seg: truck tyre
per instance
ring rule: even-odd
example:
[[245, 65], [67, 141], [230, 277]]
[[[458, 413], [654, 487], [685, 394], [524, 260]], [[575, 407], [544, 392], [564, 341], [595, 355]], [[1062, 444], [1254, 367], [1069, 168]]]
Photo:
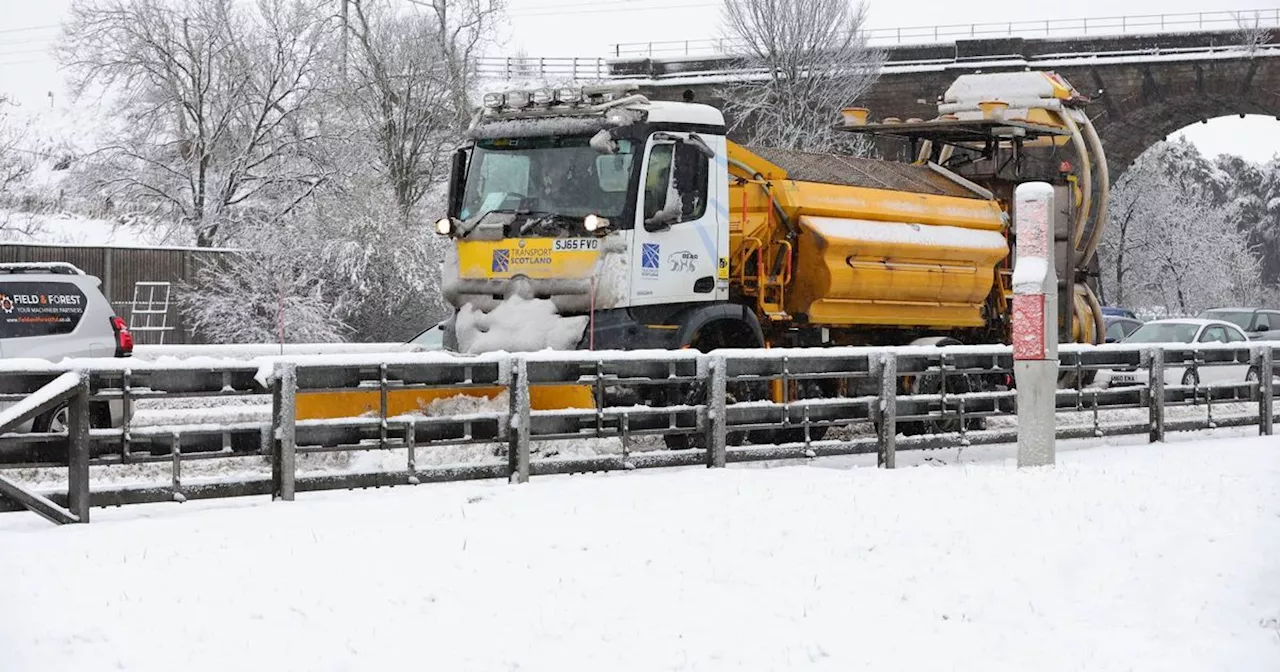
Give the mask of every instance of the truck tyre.
[[[900, 432], [908, 436], [915, 435], [957, 433], [962, 429], [958, 418], [903, 422], [899, 423]], [[936, 394], [942, 389], [943, 375], [926, 373], [910, 378], [910, 394]], [[982, 387], [981, 377], [966, 374], [946, 376], [947, 392], [962, 393], [980, 391]], [[963, 344], [959, 340], [947, 337], [931, 337], [914, 340], [911, 346], [930, 346], [943, 347]], [[985, 429], [985, 418], [966, 418], [963, 428], [970, 431]]]
[[[752, 325], [736, 320], [719, 319], [706, 322], [685, 344], [703, 353], [725, 347], [762, 347], [763, 343], [757, 340], [758, 324], [753, 331]], [[731, 383], [727, 391], [726, 404], [763, 399], [768, 397], [768, 384], [752, 383]], [[664, 441], [668, 449], [675, 450], [706, 447], [705, 434], [664, 435]], [[700, 384], [696, 389], [689, 391], [683, 399], [673, 399], [672, 403], [693, 405], [705, 403], [707, 390]], [[747, 437], [747, 432], [728, 432], [725, 444], [735, 446], [743, 444]]]

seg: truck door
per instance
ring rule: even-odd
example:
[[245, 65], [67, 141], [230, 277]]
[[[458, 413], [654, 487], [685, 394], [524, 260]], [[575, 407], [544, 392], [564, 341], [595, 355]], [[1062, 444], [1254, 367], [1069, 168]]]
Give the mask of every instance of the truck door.
[[632, 250], [632, 305], [644, 305], [666, 303], [711, 301], [717, 297], [718, 231], [717, 209], [707, 205], [714, 195], [713, 162], [696, 144], [684, 140], [687, 134], [655, 133], [650, 138], [646, 149], [636, 212], [635, 234]]

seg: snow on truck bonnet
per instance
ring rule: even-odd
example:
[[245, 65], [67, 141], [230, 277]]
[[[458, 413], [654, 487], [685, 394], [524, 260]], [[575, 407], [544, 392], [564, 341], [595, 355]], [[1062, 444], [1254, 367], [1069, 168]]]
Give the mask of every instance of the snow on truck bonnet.
[[456, 317], [456, 331], [459, 351], [468, 355], [495, 351], [528, 352], [546, 349], [565, 350], [574, 349], [580, 341], [589, 322], [589, 316], [561, 316], [552, 301], [546, 299], [526, 298], [516, 295], [508, 298], [486, 313], [475, 308], [469, 303], [462, 306]]

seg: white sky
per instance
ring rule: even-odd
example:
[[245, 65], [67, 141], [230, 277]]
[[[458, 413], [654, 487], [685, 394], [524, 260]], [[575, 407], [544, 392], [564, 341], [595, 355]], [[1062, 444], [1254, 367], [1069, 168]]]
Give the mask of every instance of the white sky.
[[[613, 43], [720, 38], [719, 1], [709, 0], [508, 0], [510, 19], [501, 39], [503, 46], [499, 53], [514, 53], [522, 49], [530, 56], [609, 56]], [[1045, 3], [999, 3], [999, 10], [979, 17], [973, 3], [938, 0], [897, 1], [870, 0], [869, 28], [883, 28], [1065, 19], [1183, 13], [1231, 9], [1276, 9], [1280, 0], [1229, 0], [1229, 5], [1211, 8], [1202, 0], [1082, 0], [1056, 7]], [[0, 0], [0, 90], [26, 106], [50, 105], [49, 92], [54, 93], [56, 105], [65, 101], [61, 74], [49, 50], [72, 0]], [[1254, 161], [1265, 161], [1280, 152], [1280, 123], [1269, 117], [1238, 118], [1233, 115], [1190, 127], [1182, 132], [1208, 155], [1234, 153]]]

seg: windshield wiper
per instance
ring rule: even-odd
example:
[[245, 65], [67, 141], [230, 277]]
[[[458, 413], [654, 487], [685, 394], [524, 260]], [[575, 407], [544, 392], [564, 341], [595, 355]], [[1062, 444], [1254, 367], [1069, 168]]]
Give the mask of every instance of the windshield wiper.
[[526, 220], [520, 227], [518, 235], [522, 236], [534, 227], [560, 219], [573, 223], [581, 223], [584, 218], [553, 212], [530, 212], [529, 215], [538, 215], [538, 217]]
[[537, 226], [554, 221], [558, 219], [577, 224], [582, 222], [585, 218], [576, 216], [553, 212], [512, 209], [496, 209], [487, 211], [477, 218], [474, 223], [459, 234], [459, 238], [465, 238], [477, 228], [488, 215], [496, 213], [530, 217], [519, 227], [518, 235], [522, 236], [531, 229]]
[[465, 238], [477, 228], [483, 222], [485, 218], [494, 213], [515, 215], [526, 214], [521, 212], [516, 209], [496, 209], [486, 211], [477, 218], [474, 223], [459, 234], [458, 238]]

